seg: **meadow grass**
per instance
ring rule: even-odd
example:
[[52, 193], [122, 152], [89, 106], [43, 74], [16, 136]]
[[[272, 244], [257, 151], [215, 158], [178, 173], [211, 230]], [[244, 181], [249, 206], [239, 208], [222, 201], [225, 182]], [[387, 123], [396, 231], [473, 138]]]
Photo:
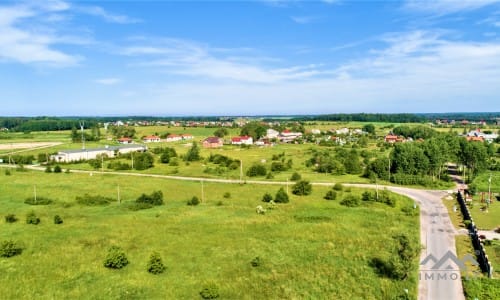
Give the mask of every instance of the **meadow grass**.
[[[278, 186], [269, 186], [205, 183], [202, 198], [200, 183], [110, 175], [65, 173], [58, 174], [28, 171], [14, 172], [9, 176], [0, 173], [0, 207], [3, 215], [14, 213], [20, 220], [15, 223], [0, 222], [0, 240], [12, 239], [24, 244], [25, 250], [20, 256], [0, 259], [0, 294], [6, 299], [36, 298], [133, 299], [197, 299], [204, 284], [211, 282], [217, 284], [222, 299], [276, 299], [280, 298], [337, 299], [389, 299], [402, 294], [404, 289], [408, 289], [411, 297], [416, 297], [417, 277], [416, 267], [407, 281], [399, 281], [379, 276], [370, 265], [371, 258], [379, 257], [387, 260], [395, 245], [391, 236], [403, 232], [418, 240], [419, 225], [417, 216], [410, 217], [401, 213], [401, 207], [412, 205], [413, 201], [398, 195], [398, 203], [395, 208], [379, 203], [365, 203], [359, 208], [349, 208], [339, 205], [342, 194], [334, 201], [322, 200], [328, 187], [314, 187], [312, 195], [304, 197], [292, 196], [290, 203], [278, 206], [264, 215], [255, 214], [255, 206], [262, 205], [261, 198], [265, 192], [276, 193]], [[140, 211], [131, 211], [125, 207], [142, 193], [149, 193], [155, 190], [162, 190], [166, 205]], [[110, 245], [122, 246], [131, 263], [122, 270], [110, 270], [103, 267], [103, 262]], [[119, 185], [122, 203], [91, 207], [76, 205], [75, 197], [86, 193], [116, 198]], [[164, 274], [156, 276], [146, 272], [147, 261], [152, 251], [160, 252], [167, 269]], [[31, 206], [23, 203], [26, 198], [33, 196], [35, 184], [38, 195], [52, 198], [57, 202], [46, 206]], [[25, 224], [24, 217], [32, 209], [42, 219], [38, 226]], [[196, 195], [204, 200], [198, 207], [187, 206], [186, 201]], [[250, 261], [259, 255], [262, 261], [261, 267], [252, 267]], [[63, 218], [64, 224], [55, 225], [52, 220], [56, 214]], [[352, 193], [359, 194], [364, 190], [352, 188]], [[225, 192], [230, 192], [230, 199], [224, 198]]]

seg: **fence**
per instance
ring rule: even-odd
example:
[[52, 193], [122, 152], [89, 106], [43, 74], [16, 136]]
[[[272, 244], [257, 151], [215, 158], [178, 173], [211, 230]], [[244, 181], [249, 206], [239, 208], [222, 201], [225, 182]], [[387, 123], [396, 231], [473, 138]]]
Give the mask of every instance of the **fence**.
[[457, 194], [457, 200], [460, 206], [463, 215], [464, 221], [466, 220], [470, 221], [468, 225], [468, 229], [471, 237], [472, 243], [476, 253], [478, 263], [479, 263], [480, 267], [483, 272], [487, 273], [491, 279], [493, 271], [491, 264], [485, 251], [484, 247], [481, 242], [477, 229], [467, 206], [463, 196], [459, 191]]

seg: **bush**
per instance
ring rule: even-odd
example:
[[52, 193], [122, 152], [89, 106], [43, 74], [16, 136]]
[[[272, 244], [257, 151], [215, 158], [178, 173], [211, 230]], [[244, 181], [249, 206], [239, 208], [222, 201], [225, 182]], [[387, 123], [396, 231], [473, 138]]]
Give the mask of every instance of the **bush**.
[[277, 203], [287, 203], [289, 202], [289, 198], [287, 194], [284, 189], [285, 188], [280, 188], [276, 194], [275, 196], [275, 200], [273, 200]]
[[324, 197], [324, 199], [329, 200], [335, 200], [337, 196], [337, 195], [336, 191], [333, 190], [329, 190]]
[[48, 165], [45, 169], [45, 173], [51, 173], [52, 172], [52, 168], [49, 166]]
[[62, 218], [58, 215], [55, 215], [54, 218], [54, 224], [62, 224], [63, 222]]
[[372, 201], [376, 200], [376, 197], [373, 196], [371, 192], [366, 191], [364, 192], [363, 192], [362, 196], [362, 200], [365, 201]]
[[273, 179], [274, 177], [273, 173], [270, 171], [269, 171], [266, 176], [266, 179]]
[[18, 221], [17, 216], [16, 218], [15, 214], [9, 214], [5, 216], [5, 219], [6, 223], [14, 223]]
[[133, 211], [136, 211], [145, 209], [149, 209], [153, 207], [153, 205], [146, 203], [141, 203], [133, 202], [128, 204], [128, 208]]
[[40, 218], [36, 216], [35, 212], [33, 211], [29, 213], [28, 213], [26, 217], [26, 223], [29, 224], [38, 225], [40, 222]]
[[297, 181], [301, 179], [301, 175], [299, 173], [295, 172], [294, 172], [291, 177], [290, 180], [293, 181]]
[[251, 264], [252, 267], [257, 267], [261, 265], [261, 261], [260, 257], [256, 256], [258, 257], [254, 257], [256, 258], [252, 259]]
[[312, 190], [312, 185], [308, 182], [310, 181], [303, 180], [299, 180], [292, 188], [292, 193], [300, 196], [307, 195], [311, 194]]
[[0, 245], [0, 257], [6, 257], [6, 258], [21, 254], [23, 250], [21, 246], [11, 240], [7, 240], [9, 241], [3, 241]]
[[339, 183], [336, 183], [333, 187], [334, 190], [338, 191], [342, 191], [343, 189], [343, 185]]
[[267, 172], [266, 167], [262, 164], [254, 164], [248, 169], [246, 175], [250, 177], [262, 176], [266, 176]]
[[273, 200], [273, 198], [271, 194], [267, 193], [265, 193], [262, 199], [263, 202], [269, 202]]
[[5, 175], [8, 176], [12, 175], [11, 174], [11, 171], [8, 169], [5, 170]]
[[360, 199], [358, 196], [352, 195], [348, 195], [339, 203], [342, 205], [349, 207], [356, 207], [360, 205], [361, 204]]
[[56, 165], [53, 170], [54, 173], [61, 173], [62, 171], [61, 167], [58, 165]]
[[104, 264], [105, 267], [115, 269], [120, 269], [126, 266], [129, 262], [124, 252], [121, 248], [116, 246], [113, 246], [109, 248], [108, 253], [105, 259]]
[[76, 202], [81, 205], [92, 206], [96, 206], [109, 205], [114, 199], [106, 197], [99, 195], [93, 195], [85, 194], [82, 196], [77, 196], [76, 198]]
[[231, 194], [229, 192], [225, 192], [227, 193], [224, 193], [223, 197], [226, 199], [227, 199], [231, 198]]
[[219, 297], [219, 293], [218, 288], [214, 283], [206, 284], [200, 292], [200, 296], [204, 299], [215, 299]]
[[147, 266], [147, 270], [148, 272], [156, 275], [164, 272], [166, 268], [163, 263], [159, 253], [155, 252], [153, 252], [150, 256]]
[[52, 201], [54, 200], [44, 197], [36, 197], [36, 200], [35, 197], [30, 197], [26, 199], [25, 199], [24, 203], [26, 204], [33, 205], [48, 205], [54, 202]]
[[136, 203], [144, 203], [149, 204], [155, 206], [163, 205], [164, 204], [163, 199], [163, 195], [162, 191], [156, 191], [149, 195], [143, 194], [138, 198], [136, 199]]
[[195, 206], [199, 204], [200, 202], [198, 197], [197, 196], [193, 196], [190, 200], [187, 201], [187, 205], [191, 206]]

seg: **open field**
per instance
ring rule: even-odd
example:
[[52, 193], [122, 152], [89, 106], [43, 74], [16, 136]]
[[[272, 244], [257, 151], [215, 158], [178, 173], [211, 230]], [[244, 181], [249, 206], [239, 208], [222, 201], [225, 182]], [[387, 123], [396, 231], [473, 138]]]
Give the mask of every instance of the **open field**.
[[[327, 201], [322, 199], [327, 187], [314, 187], [312, 195], [303, 197], [291, 196], [291, 202], [261, 215], [255, 214], [255, 206], [264, 204], [259, 200], [265, 192], [275, 193], [279, 187], [247, 185], [204, 183], [204, 202], [196, 207], [187, 206], [185, 201], [195, 195], [201, 197], [201, 185], [196, 182], [183, 182], [149, 178], [140, 179], [124, 176], [29, 172], [13, 171], [11, 176], [0, 174], [0, 204], [2, 215], [14, 213], [21, 219], [14, 224], [0, 223], [0, 240], [13, 239], [25, 244], [23, 255], [7, 259], [0, 258], [0, 294], [6, 298], [50, 298], [73, 297], [91, 299], [153, 298], [190, 299], [199, 297], [198, 293], [207, 281], [217, 284], [222, 299], [330, 298], [341, 299], [388, 299], [402, 294], [406, 288], [412, 298], [416, 295], [416, 269], [407, 281], [397, 281], [379, 276], [369, 264], [375, 256], [387, 260], [394, 245], [392, 235], [404, 232], [416, 240], [418, 236], [418, 217], [405, 216], [400, 209], [404, 206], [411, 206], [413, 201], [397, 195], [398, 205], [394, 208], [378, 203], [364, 203], [359, 208], [350, 208], [339, 205], [339, 200]], [[148, 210], [131, 211], [125, 207], [143, 192], [148, 192], [160, 189], [165, 196], [165, 205]], [[108, 270], [102, 266], [107, 249], [112, 245], [119, 245], [125, 250], [131, 263], [122, 270]], [[123, 202], [94, 207], [80, 206], [75, 203], [75, 196], [87, 193], [116, 197], [118, 184]], [[148, 274], [145, 269], [147, 260], [152, 251], [159, 251], [167, 268], [166, 273], [156, 276]], [[33, 195], [35, 184], [38, 195], [55, 198], [56, 204], [34, 207], [23, 203], [24, 199]], [[33, 209], [41, 218], [41, 225], [25, 225], [24, 216]], [[55, 226], [51, 220], [56, 213], [63, 217], [64, 224]], [[249, 263], [258, 255], [262, 260], [262, 266], [254, 268]], [[360, 194], [362, 190], [353, 188], [351, 193]], [[231, 194], [229, 199], [222, 197], [227, 191]]]

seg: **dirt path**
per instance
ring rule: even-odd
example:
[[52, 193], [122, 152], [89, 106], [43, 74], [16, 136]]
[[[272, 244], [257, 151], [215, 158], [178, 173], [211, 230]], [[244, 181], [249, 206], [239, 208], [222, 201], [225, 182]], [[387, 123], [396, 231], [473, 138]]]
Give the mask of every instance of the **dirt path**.
[[0, 150], [11, 150], [11, 154], [23, 152], [37, 149], [41, 149], [56, 146], [63, 144], [62, 142], [24, 142], [20, 143], [8, 143], [0, 144]]

